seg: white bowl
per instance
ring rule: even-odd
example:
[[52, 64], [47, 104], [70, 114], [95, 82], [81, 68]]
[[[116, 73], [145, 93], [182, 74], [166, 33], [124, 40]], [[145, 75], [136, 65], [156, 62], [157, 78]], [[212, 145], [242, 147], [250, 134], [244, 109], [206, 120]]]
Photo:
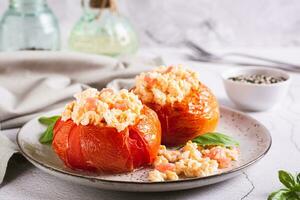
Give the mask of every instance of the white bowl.
[[[228, 96], [240, 109], [252, 111], [262, 111], [267, 110], [280, 103], [281, 100], [286, 96], [290, 82], [291, 82], [289, 74], [281, 70], [270, 68], [236, 68], [225, 71], [222, 75], [223, 80], [226, 92]], [[271, 76], [280, 76], [285, 78], [286, 80], [281, 82], [270, 84], [258, 84], [246, 83], [235, 81], [229, 80], [228, 78], [237, 76], [242, 75], [249, 75], [260, 74]]]

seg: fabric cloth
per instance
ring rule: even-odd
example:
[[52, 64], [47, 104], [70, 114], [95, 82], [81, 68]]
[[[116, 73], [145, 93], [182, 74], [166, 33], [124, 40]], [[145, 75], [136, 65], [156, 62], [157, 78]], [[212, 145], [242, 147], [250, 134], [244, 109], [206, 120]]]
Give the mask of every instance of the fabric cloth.
[[[147, 56], [135, 58], [125, 58], [116, 59], [108, 57], [71, 53], [39, 52], [29, 52], [25, 53], [4, 53], [0, 54], [0, 124], [2, 129], [13, 128], [19, 127], [32, 118], [50, 110], [63, 106], [72, 98], [74, 94], [83, 90], [91, 86], [100, 89], [107, 85], [114, 88], [127, 88], [133, 84], [133, 77], [137, 74], [154, 66], [163, 64], [162, 59], [158, 57]], [[17, 150], [16, 145], [3, 135], [0, 134], [0, 184], [3, 179], [8, 160]]]

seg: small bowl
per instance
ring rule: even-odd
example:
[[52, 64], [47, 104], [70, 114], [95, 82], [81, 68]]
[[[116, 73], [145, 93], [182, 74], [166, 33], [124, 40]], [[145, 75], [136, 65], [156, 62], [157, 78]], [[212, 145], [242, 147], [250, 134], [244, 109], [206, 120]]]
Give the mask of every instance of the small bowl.
[[[276, 69], [270, 68], [254, 68], [236, 68], [225, 71], [222, 75], [223, 80], [226, 92], [228, 96], [240, 109], [252, 111], [262, 111], [267, 110], [280, 103], [280, 102], [287, 94], [289, 85], [291, 81], [289, 74], [284, 71]], [[282, 77], [287, 80], [281, 82], [270, 84], [263, 84], [247, 83], [236, 81], [229, 80], [228, 78], [237, 76], [242, 75], [254, 75], [256, 74], [260, 74], [269, 76]]]

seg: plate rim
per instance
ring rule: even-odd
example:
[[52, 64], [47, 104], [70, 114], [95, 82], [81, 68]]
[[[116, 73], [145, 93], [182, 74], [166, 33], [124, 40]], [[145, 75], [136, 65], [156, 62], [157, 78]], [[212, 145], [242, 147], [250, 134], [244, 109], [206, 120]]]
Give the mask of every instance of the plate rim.
[[[223, 109], [231, 111], [243, 116], [249, 118], [266, 130], [269, 141], [267, 148], [263, 152], [253, 159], [246, 163], [242, 165], [228, 171], [216, 174], [203, 177], [197, 177], [184, 179], [164, 181], [162, 182], [147, 182], [131, 181], [111, 180], [100, 178], [95, 177], [91, 177], [87, 175], [83, 175], [65, 171], [63, 170], [57, 169], [40, 161], [29, 155], [23, 150], [19, 140], [20, 140], [20, 134], [24, 126], [30, 122], [37, 119], [38, 117], [32, 119], [22, 126], [18, 132], [16, 137], [16, 141], [19, 148], [20, 153], [30, 162], [36, 166], [38, 165], [43, 168], [47, 170], [55, 172], [65, 176], [70, 176], [90, 181], [94, 182], [115, 183], [119, 184], [144, 185], [150, 185], [173, 184], [177, 184], [189, 182], [194, 182], [202, 180], [207, 180], [216, 178], [221, 176], [232, 175], [238, 172], [251, 166], [263, 158], [269, 151], [272, 145], [272, 137], [269, 130], [265, 127], [266, 126], [251, 116], [245, 113], [223, 105], [221, 105], [219, 110]], [[45, 112], [45, 114], [52, 112], [60, 109], [56, 109], [51, 111]]]

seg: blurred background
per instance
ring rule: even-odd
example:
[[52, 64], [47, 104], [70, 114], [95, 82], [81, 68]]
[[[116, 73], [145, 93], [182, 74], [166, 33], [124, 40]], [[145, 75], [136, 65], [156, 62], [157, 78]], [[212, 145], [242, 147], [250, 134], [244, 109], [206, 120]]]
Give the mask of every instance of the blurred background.
[[[119, 12], [128, 17], [138, 34], [141, 47], [161, 45], [172, 46], [177, 46], [181, 44], [186, 40], [192, 40], [208, 47], [242, 47], [246, 46], [255, 47], [275, 47], [300, 46], [300, 1], [296, 0], [225, 0], [191, 0], [187, 1], [177, 0], [117, 0]], [[59, 20], [61, 31], [63, 49], [66, 47], [67, 39], [72, 27], [82, 14], [81, 5], [80, 0], [48, 0], [48, 3]], [[0, 15], [6, 10], [9, 2], [8, 0], [0, 0]]]

